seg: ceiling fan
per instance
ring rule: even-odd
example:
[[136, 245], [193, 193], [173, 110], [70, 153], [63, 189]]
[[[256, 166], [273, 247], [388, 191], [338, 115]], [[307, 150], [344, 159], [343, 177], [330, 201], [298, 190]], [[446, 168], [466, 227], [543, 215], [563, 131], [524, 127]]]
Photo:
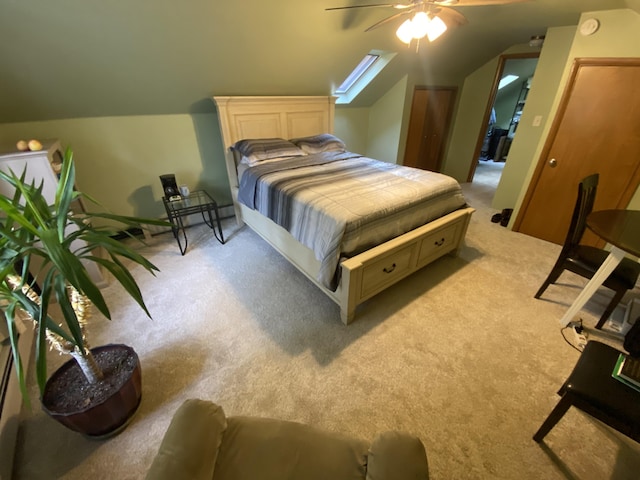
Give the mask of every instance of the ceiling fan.
[[400, 40], [408, 44], [414, 39], [419, 39], [427, 36], [431, 42], [439, 37], [447, 28], [466, 24], [467, 20], [464, 15], [451, 7], [455, 6], [462, 7], [497, 5], [526, 2], [531, 0], [412, 0], [406, 3], [368, 4], [326, 8], [326, 11], [362, 8], [382, 7], [393, 8], [400, 11], [375, 23], [364, 31], [367, 32], [400, 18], [406, 16], [410, 17], [399, 27], [396, 33]]

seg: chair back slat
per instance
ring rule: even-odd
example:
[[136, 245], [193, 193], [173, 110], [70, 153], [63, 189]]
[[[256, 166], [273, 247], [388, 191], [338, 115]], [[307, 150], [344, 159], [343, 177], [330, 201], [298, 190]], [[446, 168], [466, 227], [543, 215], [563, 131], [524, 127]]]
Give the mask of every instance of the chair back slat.
[[578, 245], [583, 236], [586, 229], [586, 219], [593, 209], [599, 177], [597, 173], [584, 178], [580, 183], [578, 187], [578, 194], [567, 236], [564, 243], [563, 248], [569, 250]]

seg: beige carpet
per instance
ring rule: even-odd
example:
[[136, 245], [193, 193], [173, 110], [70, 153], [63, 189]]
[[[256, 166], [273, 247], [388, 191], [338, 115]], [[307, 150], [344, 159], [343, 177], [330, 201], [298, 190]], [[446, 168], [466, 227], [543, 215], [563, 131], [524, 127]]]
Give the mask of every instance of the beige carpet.
[[[420, 436], [427, 449], [433, 479], [632, 479], [640, 473], [640, 447], [579, 412], [571, 410], [540, 446], [530, 438], [558, 400], [556, 392], [580, 355], [561, 338], [558, 321], [584, 282], [568, 273], [538, 301], [532, 297], [554, 261], [560, 247], [510, 231], [491, 222], [492, 176], [463, 186], [469, 203], [476, 208], [465, 246], [458, 258], [445, 257], [362, 305], [355, 322], [347, 327], [340, 322], [338, 308], [248, 228], [238, 229], [232, 219], [224, 222], [228, 244], [220, 245], [203, 225], [189, 229], [189, 252], [182, 258], [170, 234], [157, 236], [143, 252], [162, 269], [158, 277], [135, 271], [154, 319], [149, 321], [113, 284], [104, 290], [115, 318], [111, 323], [97, 317], [91, 327], [92, 344], [127, 343], [137, 350], [143, 366], [143, 401], [129, 428], [108, 441], [91, 441], [60, 426], [36, 408], [21, 423], [15, 469], [15, 479], [142, 479], [174, 411], [186, 398], [199, 397], [220, 403], [228, 414], [262, 415], [310, 423], [317, 426], [367, 438], [387, 429], [402, 429]], [[582, 313], [587, 326], [592, 326], [609, 293], [598, 293]], [[51, 368], [66, 359], [52, 355]]]

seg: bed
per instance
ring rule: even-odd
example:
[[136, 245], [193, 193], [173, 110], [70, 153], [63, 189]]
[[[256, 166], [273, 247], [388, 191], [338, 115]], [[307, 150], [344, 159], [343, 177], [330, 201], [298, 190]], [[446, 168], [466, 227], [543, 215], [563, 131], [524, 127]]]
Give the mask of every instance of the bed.
[[[455, 184], [461, 198], [441, 201], [426, 213], [414, 205], [411, 222], [378, 220], [378, 224], [392, 224], [401, 229], [385, 241], [371, 243], [378, 231], [371, 236], [356, 234], [351, 238], [365, 238], [365, 244], [344, 243], [336, 250], [335, 242], [325, 240], [317, 242], [315, 230], [311, 235], [268, 213], [269, 209], [253, 204], [252, 198], [280, 196], [261, 192], [258, 185], [262, 178], [277, 179], [271, 183], [281, 183], [288, 174], [287, 162], [295, 167], [298, 181], [309, 176], [306, 169], [337, 170], [344, 162], [366, 177], [382, 175], [377, 170], [394, 170], [394, 177], [424, 175], [429, 173], [378, 161], [338, 148], [323, 152], [307, 148], [306, 139], [324, 138], [340, 140], [333, 136], [335, 96], [256, 97], [216, 96], [212, 98], [216, 104], [236, 218], [240, 225], [246, 224], [302, 272], [339, 306], [342, 322], [348, 324], [354, 320], [357, 306], [402, 279], [446, 254], [455, 255], [463, 243], [470, 218], [474, 210], [465, 203], [456, 181], [444, 176], [437, 176], [441, 190], [451, 190], [451, 181]], [[283, 139], [301, 147], [305, 156], [285, 149], [277, 162], [248, 162], [241, 148]], [[331, 244], [326, 257], [319, 253], [317, 243]], [[378, 188], [386, 194], [394, 191], [389, 184], [381, 183]], [[289, 190], [299, 192], [298, 182]], [[247, 182], [254, 190], [246, 194]], [[427, 215], [417, 222], [416, 215]], [[324, 198], [324, 190], [319, 195]]]

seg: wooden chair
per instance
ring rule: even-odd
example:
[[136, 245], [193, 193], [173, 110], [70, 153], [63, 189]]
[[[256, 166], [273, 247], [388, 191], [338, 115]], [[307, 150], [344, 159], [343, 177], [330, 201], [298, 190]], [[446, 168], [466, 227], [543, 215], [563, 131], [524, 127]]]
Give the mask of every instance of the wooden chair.
[[[539, 298], [550, 284], [555, 283], [564, 270], [568, 270], [590, 280], [609, 254], [606, 250], [591, 246], [579, 245], [586, 228], [586, 219], [588, 215], [592, 211], [597, 189], [599, 174], [593, 174], [583, 179], [579, 185], [577, 198], [568, 232], [561, 251], [550, 273], [535, 295], [535, 298]], [[625, 257], [602, 285], [616, 292], [597, 323], [596, 328], [600, 330], [627, 291], [634, 288], [640, 274], [640, 263]]]
[[615, 348], [597, 341], [589, 341], [585, 347], [574, 369], [558, 393], [562, 397], [556, 406], [533, 437], [536, 442], [540, 442], [558, 422], [572, 405], [634, 440], [640, 443], [640, 392], [626, 385], [611, 376], [620, 352]]

